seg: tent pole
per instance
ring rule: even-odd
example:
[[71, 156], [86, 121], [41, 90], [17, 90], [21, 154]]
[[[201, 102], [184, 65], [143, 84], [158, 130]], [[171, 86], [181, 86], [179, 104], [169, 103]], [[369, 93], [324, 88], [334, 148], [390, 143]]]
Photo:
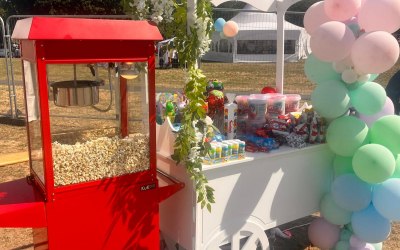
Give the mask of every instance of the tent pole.
[[285, 42], [284, 31], [285, 13], [290, 6], [295, 3], [300, 1], [302, 0], [277, 0], [276, 2], [277, 16], [277, 53], [276, 58], [277, 56], [276, 65], [276, 89], [278, 93], [283, 93], [284, 77], [284, 40]]
[[283, 11], [279, 11], [279, 7], [278, 9], [277, 16], [277, 45], [276, 66], [276, 89], [278, 93], [283, 93], [284, 77], [284, 26], [283, 28], [285, 12]]

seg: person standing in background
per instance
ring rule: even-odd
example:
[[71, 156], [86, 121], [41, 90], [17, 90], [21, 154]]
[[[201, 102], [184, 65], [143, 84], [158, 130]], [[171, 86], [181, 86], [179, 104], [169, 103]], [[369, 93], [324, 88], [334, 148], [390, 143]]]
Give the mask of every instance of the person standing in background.
[[394, 106], [396, 116], [397, 115], [398, 115], [400, 111], [400, 70], [396, 72], [389, 81], [387, 85], [385, 90], [387, 95], [392, 101]]
[[172, 56], [172, 67], [174, 68], [178, 68], [178, 53], [176, 49], [174, 48], [173, 47]]
[[163, 68], [164, 66], [164, 56], [163, 51], [161, 48], [159, 54], [160, 55], [162, 56], [159, 56], [159, 68]]
[[172, 66], [172, 60], [174, 48], [172, 45], [168, 52], [169, 60], [168, 62], [169, 66]]
[[164, 55], [163, 54], [164, 62], [164, 68], [168, 68], [170, 65], [169, 52], [166, 48]]

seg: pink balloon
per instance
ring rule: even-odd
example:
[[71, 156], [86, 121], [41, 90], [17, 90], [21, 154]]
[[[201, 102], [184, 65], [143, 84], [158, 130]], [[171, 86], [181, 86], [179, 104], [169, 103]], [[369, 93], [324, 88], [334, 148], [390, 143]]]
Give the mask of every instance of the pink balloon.
[[360, 9], [358, 16], [358, 20], [361, 28], [367, 32], [376, 31], [386, 31], [390, 33], [394, 32], [400, 28], [400, 0], [368, 0], [363, 3]]
[[308, 235], [310, 240], [315, 246], [320, 248], [323, 249], [332, 249], [339, 240], [340, 236], [340, 230], [339, 226], [335, 225], [332, 224], [328, 222], [323, 218], [316, 218], [310, 225], [308, 229]]
[[322, 61], [328, 62], [332, 62], [339, 61], [344, 59], [350, 54], [351, 48], [355, 40], [355, 37], [353, 33], [344, 23], [336, 21], [329, 21], [319, 26], [314, 32], [311, 36], [310, 41], [310, 45], [313, 55], [317, 58]]
[[236, 36], [239, 30], [239, 28], [236, 22], [232, 21], [227, 21], [223, 27], [223, 32], [226, 37], [232, 37]]
[[309, 34], [311, 34], [322, 24], [332, 20], [325, 14], [324, 5], [324, 1], [320, 1], [315, 3], [309, 7], [305, 13], [303, 23], [304, 21], [304, 27]]
[[355, 68], [358, 73], [363, 74], [369, 73], [374, 74], [378, 74], [384, 72], [392, 67], [397, 61], [399, 57], [399, 45], [397, 41], [394, 36], [387, 32], [383, 31], [374, 31], [362, 35], [355, 41], [351, 50], [351, 57]]
[[357, 14], [361, 6], [361, 0], [325, 0], [324, 6], [325, 12], [328, 17], [333, 20], [339, 21], [343, 21], [347, 20], [351, 18]]
[[382, 109], [378, 112], [372, 115], [368, 115], [358, 114], [359, 119], [360, 119], [366, 123], [369, 128], [372, 126], [375, 121], [384, 116], [389, 115], [394, 115], [394, 111], [395, 112], [393, 103], [389, 97], [388, 98], [387, 96], [386, 101]]
[[354, 248], [361, 248], [366, 246], [366, 242], [365, 242], [357, 237], [357, 236], [353, 234], [350, 238], [349, 243], [350, 241], [350, 246]]
[[351, 247], [350, 250], [375, 250], [375, 249], [374, 245], [370, 244], [371, 243], [366, 243], [365, 246], [359, 247]]

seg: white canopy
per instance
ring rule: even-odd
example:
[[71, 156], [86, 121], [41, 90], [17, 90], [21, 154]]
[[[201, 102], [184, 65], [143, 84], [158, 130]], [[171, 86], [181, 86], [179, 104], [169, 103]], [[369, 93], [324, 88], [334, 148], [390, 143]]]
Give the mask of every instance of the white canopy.
[[[276, 7], [275, 0], [243, 0], [242, 2], [248, 3], [249, 4], [260, 10], [265, 11], [276, 11]], [[216, 6], [220, 5], [220, 4], [231, 0], [211, 0], [212, 3]]]
[[[256, 12], [256, 9], [249, 4], [243, 9], [246, 11], [240, 13], [231, 19], [237, 23], [239, 27], [239, 33], [233, 38], [221, 38], [219, 32], [215, 32], [212, 37], [213, 42], [210, 52], [203, 56], [204, 60], [228, 62], [275, 62], [277, 58], [277, 15], [274, 13]], [[283, 27], [284, 27], [285, 45], [285, 61], [297, 61], [307, 56], [307, 41], [309, 37], [304, 28], [295, 25], [284, 20]]]

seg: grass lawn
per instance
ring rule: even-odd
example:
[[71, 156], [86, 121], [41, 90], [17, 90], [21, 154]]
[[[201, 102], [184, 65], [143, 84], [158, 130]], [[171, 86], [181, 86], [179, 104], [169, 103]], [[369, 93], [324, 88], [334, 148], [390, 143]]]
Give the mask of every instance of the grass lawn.
[[[201, 68], [209, 79], [217, 79], [224, 82], [225, 92], [242, 93], [258, 93], [265, 86], [275, 86], [276, 74], [275, 76], [276, 63], [259, 63], [255, 64], [247, 63], [239, 63], [235, 64], [229, 63], [218, 63], [202, 62]], [[315, 87], [315, 84], [311, 83], [306, 77], [304, 73], [304, 60], [296, 63], [285, 63], [284, 79], [284, 93], [293, 93], [300, 94], [307, 99]], [[183, 89], [184, 84], [185, 75], [182, 69], [161, 69], [156, 71], [157, 90]], [[379, 75], [375, 81], [386, 87], [388, 81], [395, 72], [400, 69], [398, 62], [392, 69]]]
[[[242, 93], [257, 93], [265, 86], [275, 86], [276, 74], [276, 63], [239, 63], [235, 64], [229, 63], [224, 63], [202, 62], [201, 67], [208, 79], [217, 79], [224, 82], [225, 92]], [[304, 60], [294, 63], [286, 63], [284, 70], [284, 93], [295, 93], [300, 94], [306, 97], [310, 95], [315, 86], [306, 77], [304, 73]], [[156, 69], [156, 81], [157, 91], [178, 90], [182, 90], [184, 86], [186, 75], [184, 69], [177, 69]], [[400, 69], [400, 61], [388, 71], [381, 74], [375, 81], [385, 86], [393, 74]], [[17, 82], [22, 80], [21, 75], [21, 63], [19, 59], [13, 59], [14, 78]], [[70, 68], [60, 70], [58, 77], [64, 80], [73, 78], [71, 66]], [[0, 60], [0, 81], [6, 81], [5, 60]], [[90, 71], [86, 68], [81, 68], [82, 75], [90, 78]]]

